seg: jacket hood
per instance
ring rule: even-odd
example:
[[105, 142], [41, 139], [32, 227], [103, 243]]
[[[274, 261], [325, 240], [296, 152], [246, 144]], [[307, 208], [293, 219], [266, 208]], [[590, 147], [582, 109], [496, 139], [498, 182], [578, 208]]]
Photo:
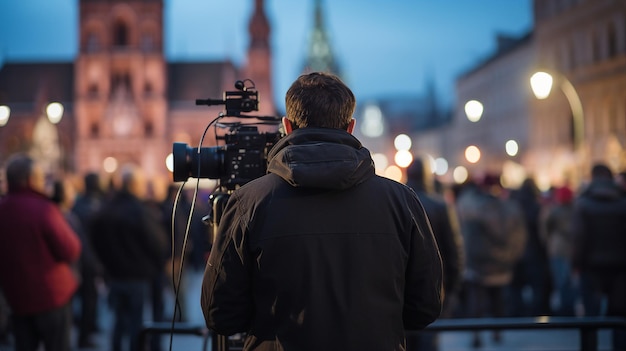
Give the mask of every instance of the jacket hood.
[[343, 190], [349, 188], [362, 182], [375, 174], [374, 167], [369, 150], [363, 147], [359, 141], [348, 132], [337, 129], [308, 127], [295, 130], [290, 134], [281, 139], [268, 154], [268, 172], [276, 174], [295, 187], [306, 187]]

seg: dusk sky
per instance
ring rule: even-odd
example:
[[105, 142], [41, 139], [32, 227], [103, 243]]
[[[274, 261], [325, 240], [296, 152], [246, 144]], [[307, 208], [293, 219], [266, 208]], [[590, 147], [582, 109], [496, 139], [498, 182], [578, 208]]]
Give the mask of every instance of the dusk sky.
[[[454, 101], [454, 82], [456, 77], [495, 51], [497, 33], [520, 37], [532, 29], [532, 0], [322, 0], [325, 24], [335, 56], [343, 70], [345, 79], [359, 100], [398, 93], [412, 95], [422, 94], [428, 79], [433, 79], [442, 100], [448, 104]], [[248, 23], [255, 0], [164, 0], [165, 53], [169, 61], [231, 60], [243, 65], [248, 44]], [[0, 65], [8, 61], [72, 61], [76, 55], [78, 47], [78, 0], [0, 0]], [[283, 97], [290, 84], [301, 72], [313, 26], [314, 0], [265, 0], [266, 11], [272, 27], [271, 40], [273, 55], [273, 78], [275, 99], [279, 107], [284, 106]]]

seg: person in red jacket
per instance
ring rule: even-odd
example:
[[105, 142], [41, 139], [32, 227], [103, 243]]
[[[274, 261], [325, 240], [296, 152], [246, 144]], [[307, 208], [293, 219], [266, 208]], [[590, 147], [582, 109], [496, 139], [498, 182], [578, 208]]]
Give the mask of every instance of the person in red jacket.
[[71, 228], [58, 208], [45, 194], [45, 176], [41, 167], [31, 158], [24, 154], [16, 154], [10, 158], [6, 168], [7, 195], [0, 200], [0, 288], [4, 294], [12, 312], [12, 327], [15, 339], [15, 351], [28, 350], [36, 350], [42, 342], [46, 351], [70, 351], [70, 334], [72, 323], [71, 300], [78, 286], [78, 282], [72, 266], [79, 258], [81, 251], [80, 241], [77, 235]]

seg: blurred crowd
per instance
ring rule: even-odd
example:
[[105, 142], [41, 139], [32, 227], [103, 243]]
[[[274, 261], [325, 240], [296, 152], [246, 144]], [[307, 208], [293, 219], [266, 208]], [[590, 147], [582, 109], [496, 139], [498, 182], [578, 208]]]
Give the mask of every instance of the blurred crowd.
[[[146, 313], [155, 321], [184, 320], [185, 315], [165, 309], [165, 294], [177, 292], [176, 311], [186, 310], [184, 269], [203, 270], [210, 247], [210, 228], [201, 219], [212, 210], [208, 206], [208, 194], [197, 194], [171, 183], [164, 199], [156, 199], [138, 167], [123, 167], [117, 181], [105, 184], [97, 173], [86, 174], [77, 183], [75, 177], [43, 179], [32, 159], [25, 155], [15, 155], [7, 169], [6, 185], [0, 200], [0, 285], [3, 293], [0, 302], [0, 343], [13, 344], [33, 333], [47, 342], [45, 330], [54, 323], [76, 331], [69, 341], [72, 348], [95, 348], [93, 336], [105, 329], [111, 331], [111, 349], [138, 351], [137, 338]], [[406, 184], [417, 193], [425, 208], [443, 259], [445, 297], [442, 318], [516, 317], [523, 316], [626, 316], [626, 172], [615, 174], [604, 164], [594, 165], [586, 182], [576, 189], [563, 185], [542, 192], [530, 177], [515, 189], [504, 188], [497, 173], [470, 178], [463, 185], [447, 186], [436, 181], [426, 162], [417, 157], [407, 169]], [[35, 263], [48, 254], [54, 265], [64, 261], [69, 268], [63, 284], [71, 290], [65, 293], [38, 281], [29, 283], [25, 277], [36, 271], [46, 271]], [[423, 332], [408, 340], [409, 349], [437, 350], [437, 334]], [[100, 299], [105, 299], [113, 317], [111, 326], [102, 326]], [[37, 240], [57, 241], [53, 252], [43, 253]], [[42, 299], [50, 300], [48, 305], [30, 310], [26, 306]], [[484, 342], [476, 332], [471, 345], [479, 348]], [[35, 315], [37, 327], [19, 315]], [[152, 351], [162, 350], [156, 338], [150, 345]], [[616, 345], [623, 345], [624, 335], [615, 334]], [[60, 310], [57, 315], [41, 314], [51, 308]], [[65, 236], [69, 227], [79, 243]], [[496, 343], [501, 335], [494, 331], [491, 336]], [[65, 220], [64, 224], [57, 221], [57, 214]], [[9, 210], [20, 209], [20, 216]]]
[[[204, 263], [210, 249], [210, 228], [201, 218], [209, 213], [208, 194], [180, 188], [179, 184], [170, 184], [163, 199], [157, 199], [140, 168], [130, 165], [123, 167], [115, 179], [105, 180], [95, 173], [86, 174], [81, 179], [69, 176], [57, 179], [44, 176], [36, 162], [27, 155], [19, 154], [10, 158], [6, 171], [6, 191], [0, 201], [0, 286], [2, 293], [0, 305], [0, 344], [15, 345], [18, 350], [36, 350], [40, 341], [49, 350], [90, 349], [105, 347], [95, 342], [97, 334], [106, 330], [111, 334], [107, 345], [113, 350], [138, 351], [138, 335], [146, 319], [157, 321], [185, 321], [186, 299], [186, 284], [184, 271], [204, 269]], [[149, 342], [151, 350], [163, 350], [160, 339], [155, 338]], [[101, 317], [104, 305], [111, 313], [110, 325]], [[174, 310], [165, 307], [169, 295], [176, 298]], [[56, 285], [64, 285], [67, 291], [57, 291]], [[47, 304], [39, 306], [37, 300], [48, 300]], [[57, 273], [68, 267], [66, 274]], [[15, 209], [15, 213], [10, 213], [7, 208]], [[195, 193], [198, 201], [192, 201]]]
[[[600, 163], [593, 165], [588, 180], [577, 189], [564, 185], [552, 187], [543, 193], [530, 177], [515, 189], [503, 187], [500, 174], [488, 174], [468, 179], [464, 184], [446, 187], [434, 180], [426, 162], [418, 158], [407, 170], [407, 185], [415, 189], [423, 202], [439, 245], [444, 267], [445, 309], [442, 318], [520, 317], [537, 316], [611, 316], [626, 317], [626, 228], [626, 171], [614, 174], [608, 166]], [[434, 336], [419, 337], [419, 350], [437, 350], [437, 342]], [[613, 336], [613, 344], [616, 350], [626, 347], [624, 334], [616, 332]], [[447, 216], [429, 206], [430, 197], [447, 206]], [[472, 346], [477, 348], [485, 344], [477, 331], [473, 337]], [[501, 337], [498, 331], [492, 333], [493, 341], [497, 343]], [[445, 227], [440, 224], [443, 220], [450, 221]]]

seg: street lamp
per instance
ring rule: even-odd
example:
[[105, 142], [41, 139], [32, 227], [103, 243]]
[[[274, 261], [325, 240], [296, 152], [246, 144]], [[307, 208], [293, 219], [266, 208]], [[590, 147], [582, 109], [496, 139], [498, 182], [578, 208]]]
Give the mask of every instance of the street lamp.
[[[584, 138], [584, 118], [582, 104], [579, 96], [571, 82], [566, 78], [560, 74], [559, 79], [561, 83], [561, 88], [569, 103], [572, 111], [574, 134], [574, 149], [577, 150]], [[530, 79], [530, 82], [533, 92], [538, 99], [544, 99], [548, 97], [552, 88], [553, 76], [549, 73], [540, 71], [533, 74]]]
[[8, 122], [10, 115], [10, 109], [8, 106], [4, 105], [0, 105], [0, 127], [1, 127], [5, 126]]
[[62, 104], [57, 102], [52, 102], [47, 105], [46, 109], [46, 113], [49, 120], [52, 124], [55, 124], [59, 123], [63, 116], [64, 108]]
[[477, 122], [481, 119], [483, 111], [484, 110], [483, 105], [480, 101], [475, 100], [471, 100], [465, 103], [464, 109], [467, 117], [471, 122]]

